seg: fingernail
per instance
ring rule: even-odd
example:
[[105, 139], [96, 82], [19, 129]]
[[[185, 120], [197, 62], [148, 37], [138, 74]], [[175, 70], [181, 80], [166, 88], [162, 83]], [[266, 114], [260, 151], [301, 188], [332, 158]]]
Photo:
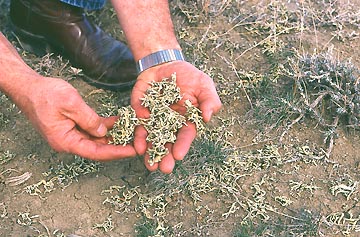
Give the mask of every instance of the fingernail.
[[207, 118], [204, 118], [204, 122], [209, 122], [213, 114], [213, 110], [211, 110], [208, 114]]
[[97, 132], [99, 135], [100, 136], [105, 136], [107, 132], [107, 129], [104, 124], [100, 124], [100, 125], [97, 130]]

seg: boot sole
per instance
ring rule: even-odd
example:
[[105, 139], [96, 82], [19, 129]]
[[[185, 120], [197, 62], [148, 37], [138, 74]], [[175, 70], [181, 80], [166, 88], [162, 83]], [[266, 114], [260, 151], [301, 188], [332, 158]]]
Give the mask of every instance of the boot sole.
[[[12, 23], [10, 23], [14, 33], [21, 47], [25, 50], [34, 54], [38, 56], [43, 56], [49, 53], [56, 53], [61, 54], [61, 49], [60, 51], [54, 47], [50, 44], [48, 42], [45, 37], [33, 34], [24, 30], [19, 28]], [[131, 89], [135, 85], [136, 80], [131, 81], [124, 83], [114, 84], [102, 83], [91, 77], [86, 75], [81, 78], [89, 84], [99, 88], [115, 91], [126, 91]]]

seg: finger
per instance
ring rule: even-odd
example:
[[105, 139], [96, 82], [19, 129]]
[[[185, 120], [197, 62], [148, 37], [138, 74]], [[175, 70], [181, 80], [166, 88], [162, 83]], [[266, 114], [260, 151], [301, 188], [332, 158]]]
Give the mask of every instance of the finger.
[[178, 132], [177, 137], [177, 139], [172, 148], [172, 154], [175, 160], [182, 160], [188, 152], [192, 143], [196, 136], [196, 128], [195, 124], [188, 122], [187, 121], [187, 126], [183, 126]]
[[159, 163], [159, 169], [162, 173], [169, 174], [173, 171], [175, 164], [175, 160], [172, 153], [172, 146], [169, 144], [167, 144], [166, 147], [168, 148], [169, 152], [166, 156], [162, 158], [162, 159]]
[[[95, 137], [90, 135], [85, 131], [80, 128], [78, 128], [78, 130], [82, 135], [83, 137], [93, 141], [97, 143], [105, 144], [109, 144], [110, 141], [113, 141], [113, 138], [110, 136], [99, 137]], [[115, 119], [118, 117], [114, 116], [114, 119], [112, 118], [108, 121], [103, 121], [105, 126], [106, 126], [109, 130], [113, 128], [113, 124], [112, 120], [117, 120]]]
[[131, 105], [132, 107], [135, 111], [138, 118], [147, 118], [149, 117], [149, 113], [148, 109], [141, 105], [142, 103], [141, 99], [139, 98], [143, 98], [146, 92], [146, 90], [149, 86], [150, 85], [141, 80], [138, 80], [133, 89], [131, 95]]
[[222, 105], [220, 100], [216, 93], [214, 94], [216, 95], [212, 96], [213, 95], [207, 96], [205, 100], [199, 102], [199, 108], [202, 112], [202, 114], [204, 122], [209, 122], [213, 114], [218, 113], [221, 108]]
[[107, 137], [97, 137], [89, 136], [86, 132], [82, 132], [83, 137], [94, 142], [101, 144], [109, 144], [109, 138]]
[[95, 137], [90, 135], [85, 131], [79, 127], [75, 127], [79, 133], [80, 133], [83, 138], [91, 140], [97, 143], [108, 144], [109, 142], [109, 137], [103, 136], [105, 137]]
[[134, 139], [134, 146], [137, 153], [137, 154], [142, 155], [145, 153], [148, 145], [146, 140], [147, 134], [147, 133], [146, 129], [142, 126], [138, 126], [135, 128]]
[[101, 119], [95, 111], [91, 108], [80, 98], [78, 98], [78, 100], [72, 103], [71, 109], [64, 112], [63, 113], [65, 116], [71, 119], [82, 129], [88, 133], [93, 136], [100, 137], [102, 137], [106, 135], [107, 131], [107, 127], [103, 124]]
[[158, 163], [154, 163], [153, 165], [150, 165], [149, 160], [150, 158], [148, 154], [146, 153], [144, 157], [144, 163], [147, 169], [152, 172], [157, 170], [158, 168]]
[[122, 145], [117, 146], [106, 144], [105, 145], [103, 141], [99, 142], [95, 141], [99, 138], [92, 138], [87, 136], [89, 135], [84, 135], [80, 132], [74, 128], [75, 129], [71, 130], [64, 141], [65, 147], [69, 147], [65, 151], [75, 154], [88, 159], [100, 161], [105, 161], [114, 160], [136, 156], [136, 152], [134, 148], [130, 145], [124, 146], [120, 146]]
[[119, 118], [119, 116], [111, 116], [109, 117], [101, 117], [101, 121], [105, 126], [108, 130], [113, 128], [114, 124]]
[[89, 139], [79, 139], [75, 146], [71, 146], [69, 152], [80, 156], [89, 159], [99, 161], [107, 161], [120, 159], [132, 157], [136, 156], [135, 149], [131, 145], [123, 146], [119, 145], [119, 146], [110, 145], [96, 142]]
[[184, 115], [186, 112], [186, 108], [182, 102], [182, 104], [176, 103], [178, 104], [174, 104], [169, 107], [174, 110], [175, 111], [176, 111], [182, 115]]

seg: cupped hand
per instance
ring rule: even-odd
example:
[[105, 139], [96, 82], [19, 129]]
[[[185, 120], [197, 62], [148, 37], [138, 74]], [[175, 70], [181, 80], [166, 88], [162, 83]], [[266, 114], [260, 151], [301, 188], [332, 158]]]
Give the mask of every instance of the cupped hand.
[[[174, 73], [176, 73], [176, 81], [177, 85], [180, 89], [180, 93], [184, 98], [171, 107], [183, 115], [185, 111], [184, 101], [188, 99], [197, 107], [201, 110], [204, 122], [209, 122], [213, 114], [217, 113], [221, 107], [221, 102], [215, 88], [214, 83], [211, 78], [188, 62], [180, 61], [176, 61], [164, 64], [148, 69], [140, 74], [132, 92], [131, 99], [131, 104], [139, 118], [149, 118], [149, 110], [141, 105], [141, 99], [145, 94], [150, 82], [156, 81], [160, 81], [164, 78], [169, 78]], [[182, 160], [189, 150], [192, 142], [196, 136], [196, 129], [195, 125], [187, 122], [188, 126], [184, 126], [177, 132], [177, 139], [175, 143], [166, 145], [170, 153], [164, 157], [160, 162], [150, 166], [148, 162], [149, 156], [145, 153], [147, 149], [151, 145], [146, 142], [147, 133], [144, 127], [140, 126], [136, 127], [134, 145], [136, 150], [139, 155], [145, 154], [145, 165], [150, 171], [154, 171], [159, 168], [164, 173], [171, 173], [175, 165], [175, 160]]]
[[36, 75], [35, 78], [29, 78], [29, 85], [26, 90], [22, 89], [19, 96], [16, 96], [15, 101], [18, 106], [25, 114], [53, 149], [59, 152], [65, 152], [75, 154], [85, 158], [101, 161], [118, 159], [135, 156], [136, 154], [135, 150], [131, 145], [123, 146], [119, 146], [109, 145], [106, 135], [108, 129], [112, 127], [117, 118], [115, 117], [104, 118], [97, 115], [95, 111], [86, 104], [76, 89], [62, 79], [41, 77]]

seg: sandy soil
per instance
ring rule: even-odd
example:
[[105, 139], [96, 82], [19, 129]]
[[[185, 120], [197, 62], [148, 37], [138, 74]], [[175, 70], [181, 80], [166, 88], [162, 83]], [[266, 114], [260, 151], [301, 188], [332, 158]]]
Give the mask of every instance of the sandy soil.
[[[33, 236], [66, 236], [72, 234], [80, 236], [136, 236], [135, 226], [143, 217], [140, 212], [119, 213], [110, 205], [103, 205], [106, 196], [101, 192], [116, 184], [120, 186], [146, 188], [152, 176], [146, 169], [141, 157], [99, 164], [98, 171], [81, 176], [66, 188], [56, 186], [54, 191], [34, 197], [23, 191], [25, 187], [48, 178], [42, 174], [62, 163], [69, 164], [73, 162], [73, 155], [55, 153], [40, 136], [17, 108], [13, 108], [10, 101], [4, 100], [0, 107], [0, 111], [6, 116], [8, 123], [0, 125], [0, 155], [8, 151], [16, 156], [0, 165], [0, 236], [18, 237]], [[256, 125], [245, 126], [244, 118], [250, 107], [247, 99], [244, 97], [224, 104], [224, 108], [218, 116], [222, 118], [232, 118], [236, 117], [240, 120], [227, 128], [234, 134], [230, 140], [232, 144], [244, 150], [253, 150], [263, 146], [264, 142], [254, 144], [253, 140], [258, 132]], [[354, 180], [360, 180], [357, 170], [359, 166], [360, 139], [358, 131], [348, 131], [342, 130], [335, 144], [331, 160], [337, 162], [351, 173]], [[355, 65], [360, 66], [360, 43], [359, 38], [353, 41], [341, 42], [335, 40], [324, 30], [318, 32], [317, 41], [320, 51], [332, 43], [341, 58], [352, 58]], [[313, 207], [320, 212], [337, 211], [340, 207], [343, 211], [343, 200], [325, 194], [319, 191], [309, 197], [305, 196], [298, 196], [294, 208]], [[187, 230], [196, 228], [196, 223], [207, 217], [194, 214], [194, 205], [185, 195], [177, 201], [173, 200], [168, 211], [175, 213], [172, 222], [182, 222]], [[316, 124], [296, 124], [284, 141], [287, 143], [309, 144], [319, 147], [323, 147], [322, 137], [316, 128]], [[318, 185], [326, 186], [326, 178], [341, 177], [330, 163], [319, 167], [308, 169], [299, 165], [297, 171], [285, 177], [289, 179], [305, 179], [317, 178], [324, 182]], [[97, 89], [77, 78], [69, 81], [93, 108], [100, 107], [98, 99], [101, 94], [91, 94]], [[211, 236], [233, 236], [233, 228], [240, 215], [235, 215], [228, 224], [217, 223], [217, 227], [207, 226], [203, 228], [208, 231], [200, 232], [200, 237], [207, 233]], [[257, 51], [255, 50], [243, 56], [244, 60], [238, 61], [237, 67], [260, 71], [268, 68], [260, 57], [256, 57]], [[209, 51], [211, 66], [221, 68], [224, 76], [234, 79], [234, 73], [215, 52], [230, 58], [230, 52], [223, 50], [217, 52], [205, 47]], [[5, 12], [9, 1], [0, 1], [1, 10], [0, 17], [0, 28], [16, 43], [8, 24], [8, 18]], [[209, 37], [232, 27], [225, 16], [217, 18], [209, 33]], [[202, 205], [206, 205], [212, 209], [227, 209], [226, 205], [212, 195], [204, 195]], [[10, 177], [21, 175], [27, 172], [33, 174], [25, 183], [13, 186], [5, 182]], [[99, 223], [103, 223], [110, 215], [114, 227], [109, 233], [93, 226]], [[186, 27], [191, 33], [206, 32], [208, 25], [200, 24]], [[269, 186], [267, 190], [273, 194], [288, 191], [288, 187], [280, 183], [277, 187]], [[246, 37], [235, 31], [228, 39], [241, 44]], [[313, 35], [303, 36], [308, 48], [314, 48]], [[184, 32], [180, 16], [175, 17], [177, 32]], [[356, 192], [352, 204], [358, 207], [359, 196]], [[128, 104], [129, 92], [123, 93], [124, 105]], [[238, 7], [250, 7], [251, 3], [244, 4], [239, 1], [232, 1], [238, 3]], [[273, 177], [285, 175], [272, 168]], [[109, 30], [113, 28], [104, 20], [104, 29]], [[29, 215], [31, 222], [25, 222], [24, 213]], [[234, 55], [240, 55], [240, 49], [235, 49]], [[261, 174], [257, 174], [252, 177], [255, 181]], [[213, 121], [209, 126], [215, 126], [217, 121]], [[215, 81], [220, 83], [220, 79], [215, 76]], [[357, 207], [354, 213], [360, 212]], [[288, 169], [294, 171], [294, 166]], [[193, 236], [184, 234], [178, 236]], [[194, 56], [194, 60], [200, 60]], [[212, 38], [212, 42], [217, 40]]]

